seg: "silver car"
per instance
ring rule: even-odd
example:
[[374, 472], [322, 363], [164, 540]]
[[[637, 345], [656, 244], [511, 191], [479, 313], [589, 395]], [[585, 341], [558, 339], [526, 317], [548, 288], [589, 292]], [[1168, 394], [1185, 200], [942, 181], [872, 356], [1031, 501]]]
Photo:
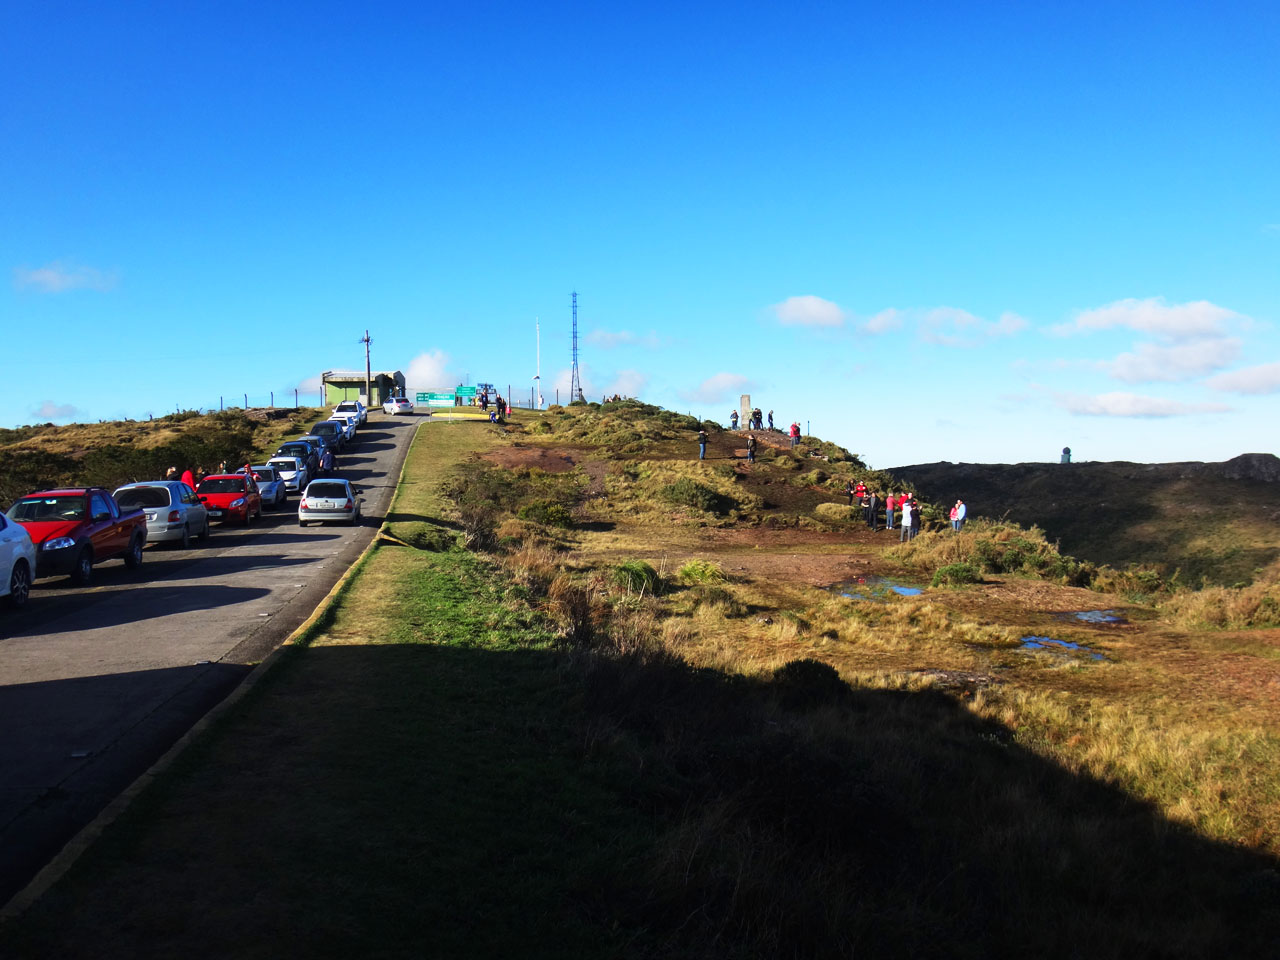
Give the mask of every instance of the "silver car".
[[270, 458], [267, 465], [273, 468], [283, 482], [288, 493], [300, 493], [310, 481], [310, 474], [305, 463], [301, 458], [289, 456], [279, 456]]
[[[284, 479], [272, 465], [251, 465], [250, 469], [261, 495], [264, 508], [274, 508], [286, 502], [288, 495], [288, 490]], [[243, 468], [239, 472], [245, 472]]]
[[311, 522], [335, 521], [354, 525], [361, 515], [361, 495], [359, 489], [352, 486], [350, 482], [344, 479], [331, 478], [312, 481], [303, 493], [298, 510], [298, 525], [304, 527]]
[[24, 526], [0, 514], [0, 596], [10, 608], [20, 608], [27, 602], [36, 568], [37, 552]]
[[186, 549], [194, 536], [204, 541], [209, 535], [210, 529], [207, 509], [190, 486], [179, 481], [152, 481], [127, 484], [115, 490], [113, 495], [122, 510], [142, 509], [146, 515], [147, 542], [173, 542]]

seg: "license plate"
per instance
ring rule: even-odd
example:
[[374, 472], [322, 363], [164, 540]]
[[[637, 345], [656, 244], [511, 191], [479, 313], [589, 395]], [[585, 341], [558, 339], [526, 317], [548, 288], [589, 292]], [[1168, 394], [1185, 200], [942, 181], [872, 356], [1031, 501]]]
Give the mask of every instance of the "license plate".
[[154, 521], [156, 518], [156, 514], [152, 513], [147, 513], [145, 517], [147, 521]]
[[207, 515], [214, 517], [220, 517], [223, 515], [223, 511], [219, 510], [210, 510]]

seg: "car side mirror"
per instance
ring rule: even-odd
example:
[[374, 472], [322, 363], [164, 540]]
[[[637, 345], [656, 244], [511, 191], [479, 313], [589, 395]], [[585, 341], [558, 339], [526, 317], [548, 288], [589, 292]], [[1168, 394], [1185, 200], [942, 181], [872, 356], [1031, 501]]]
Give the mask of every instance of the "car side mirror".
[[207, 502], [208, 498], [207, 496], [199, 496], [198, 498], [200, 502], [204, 503]]

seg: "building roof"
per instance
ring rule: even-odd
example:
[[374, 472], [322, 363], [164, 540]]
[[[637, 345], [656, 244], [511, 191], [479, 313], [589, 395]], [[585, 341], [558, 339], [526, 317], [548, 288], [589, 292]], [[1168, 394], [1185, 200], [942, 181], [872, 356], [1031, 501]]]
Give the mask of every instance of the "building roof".
[[[322, 373], [322, 381], [345, 380], [354, 380], [365, 381], [365, 371], [361, 370], [354, 371], [348, 370], [332, 370]], [[374, 370], [369, 373], [371, 378], [383, 376], [393, 379], [401, 375], [400, 371], [382, 371]]]

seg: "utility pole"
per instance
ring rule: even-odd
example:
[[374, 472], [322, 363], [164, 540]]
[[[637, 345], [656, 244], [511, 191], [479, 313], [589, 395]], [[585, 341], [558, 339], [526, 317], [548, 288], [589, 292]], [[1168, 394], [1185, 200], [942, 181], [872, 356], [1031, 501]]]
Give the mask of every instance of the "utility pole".
[[367, 328], [364, 335], [359, 342], [364, 343], [366, 354], [366, 383], [365, 400], [366, 406], [372, 406], [371, 383], [370, 349], [371, 339]]

